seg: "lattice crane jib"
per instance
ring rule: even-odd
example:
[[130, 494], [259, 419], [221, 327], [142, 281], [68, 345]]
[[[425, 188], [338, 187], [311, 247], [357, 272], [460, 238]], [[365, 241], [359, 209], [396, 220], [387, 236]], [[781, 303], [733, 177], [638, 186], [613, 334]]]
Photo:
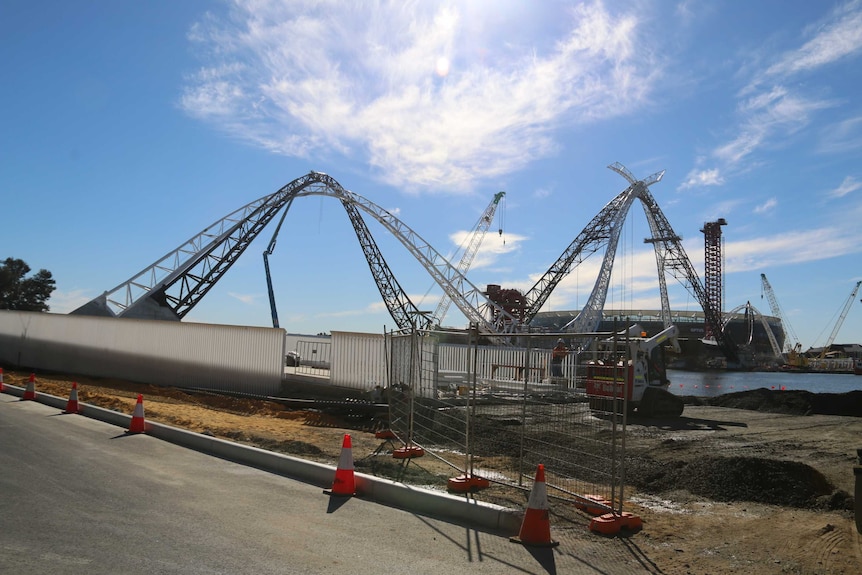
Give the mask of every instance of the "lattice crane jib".
[[823, 356], [826, 353], [834, 342], [846, 318], [858, 292], [862, 281], [858, 281], [855, 285], [850, 295], [845, 302], [838, 319], [831, 332], [823, 348]]
[[[493, 218], [500, 200], [505, 196], [505, 192], [497, 192], [482, 214], [474, 227], [469, 239], [468, 243], [457, 266], [457, 271], [463, 275], [469, 270], [487, 231], [493, 221]], [[441, 298], [435, 311], [432, 317], [434, 322], [441, 324], [452, 302], [451, 298], [444, 294]]]
[[[781, 321], [782, 326], [785, 330], [784, 351], [789, 353], [797, 348], [799, 341], [788, 319], [784, 316], [776, 296], [772, 287], [765, 274], [761, 273], [761, 279], [763, 290], [766, 295], [767, 299], [772, 315]], [[787, 337], [788, 334], [792, 337]]]

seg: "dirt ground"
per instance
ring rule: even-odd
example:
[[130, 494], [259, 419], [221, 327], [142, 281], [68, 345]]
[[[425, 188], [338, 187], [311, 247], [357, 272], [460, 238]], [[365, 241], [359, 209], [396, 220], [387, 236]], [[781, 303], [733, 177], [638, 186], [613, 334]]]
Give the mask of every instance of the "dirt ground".
[[[629, 421], [626, 447], [629, 458], [625, 509], [642, 517], [643, 529], [626, 537], [649, 571], [659, 574], [833, 574], [856, 575], [862, 572], [862, 538], [856, 530], [853, 513], [857, 449], [862, 449], [862, 418], [846, 414], [862, 415], [862, 391], [829, 398], [826, 394], [758, 390], [705, 400], [689, 398], [682, 418], [674, 421]], [[132, 414], [138, 393], [143, 393], [146, 419], [335, 465], [340, 454], [343, 435], [350, 432], [357, 470], [400, 479], [404, 469], [388, 458], [373, 455], [384, 444], [374, 436], [376, 422], [365, 419], [346, 420], [314, 411], [289, 409], [276, 402], [187, 393], [177, 389], [74, 376], [38, 375], [35, 392], [68, 398], [73, 381], [78, 381], [79, 401]], [[452, 472], [424, 462], [412, 468], [443, 486]], [[476, 498], [523, 507], [523, 494], [495, 494], [492, 488]], [[24, 388], [30, 373], [5, 372], [4, 382]], [[554, 509], [552, 501], [552, 530], [565, 514]]]

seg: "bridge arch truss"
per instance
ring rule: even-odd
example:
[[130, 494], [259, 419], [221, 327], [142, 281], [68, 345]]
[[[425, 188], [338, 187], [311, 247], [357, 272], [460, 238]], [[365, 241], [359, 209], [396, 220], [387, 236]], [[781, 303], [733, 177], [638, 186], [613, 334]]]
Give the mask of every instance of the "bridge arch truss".
[[400, 328], [417, 327], [430, 328], [434, 320], [417, 310], [404, 293], [376, 246], [359, 211], [369, 214], [395, 236], [424, 267], [468, 320], [477, 324], [485, 333], [506, 333], [519, 327], [517, 319], [490, 299], [417, 233], [386, 210], [359, 195], [344, 189], [334, 178], [319, 172], [311, 172], [287, 184], [276, 192], [249, 203], [209, 226], [128, 280], [70, 313], [116, 317], [180, 320], [202, 299], [281, 209], [288, 209], [293, 200], [299, 197], [316, 195], [334, 197], [341, 201], [352, 223], [381, 294]]
[[[569, 331], [583, 333], [595, 331], [601, 319], [621, 230], [632, 204], [637, 200], [641, 202], [651, 233], [646, 242], [653, 244], [657, 266], [664, 324], [671, 325], [670, 310], [665, 277], [669, 274], [683, 284], [702, 306], [706, 321], [713, 325], [722, 325], [720, 311], [712, 308], [706, 292], [677, 235], [649, 191], [649, 187], [662, 179], [664, 172], [659, 172], [644, 180], [638, 180], [620, 163], [608, 167], [628, 180], [629, 185], [613, 199], [595, 216], [526, 294], [524, 313], [517, 317], [489, 298], [417, 233], [386, 210], [359, 195], [344, 189], [334, 178], [319, 172], [311, 172], [289, 183], [276, 192], [249, 203], [211, 225], [131, 278], [72, 312], [78, 314], [180, 320], [206, 295], [271, 220], [298, 197], [317, 195], [334, 197], [342, 203], [351, 221], [379, 290], [393, 318], [401, 329], [433, 327], [434, 318], [419, 312], [403, 291], [377, 248], [359, 211], [369, 214], [394, 235], [423, 266], [467, 319], [486, 334], [508, 334], [529, 329], [529, 324], [565, 276], [596, 251], [605, 250], [600, 272], [587, 303], [576, 319], [565, 328]], [[736, 346], [723, 330], [715, 334], [716, 342], [730, 361], [737, 361]]]

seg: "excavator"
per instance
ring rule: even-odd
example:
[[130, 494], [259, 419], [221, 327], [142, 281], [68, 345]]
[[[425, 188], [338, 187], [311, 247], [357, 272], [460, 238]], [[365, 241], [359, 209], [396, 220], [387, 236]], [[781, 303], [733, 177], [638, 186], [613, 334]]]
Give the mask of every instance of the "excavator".
[[678, 418], [684, 410], [684, 401], [668, 391], [669, 385], [665, 368], [664, 345], [678, 335], [678, 327], [671, 325], [652, 337], [648, 337], [637, 325], [628, 331], [641, 334], [633, 337], [629, 335], [623, 340], [597, 342], [597, 346], [607, 351], [610, 346], [626, 356], [606, 356], [606, 358], [587, 361], [585, 385], [590, 407], [593, 411], [621, 413], [624, 404], [628, 413], [648, 418]]

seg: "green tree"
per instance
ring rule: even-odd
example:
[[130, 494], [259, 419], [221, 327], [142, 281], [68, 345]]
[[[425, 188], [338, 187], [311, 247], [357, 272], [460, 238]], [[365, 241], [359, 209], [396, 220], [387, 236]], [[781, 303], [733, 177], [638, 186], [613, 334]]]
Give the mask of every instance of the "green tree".
[[50, 271], [42, 269], [32, 276], [24, 278], [32, 269], [21, 259], [7, 258], [0, 266], [0, 309], [24, 311], [48, 311], [49, 307], [46, 303], [55, 289], [55, 282]]

